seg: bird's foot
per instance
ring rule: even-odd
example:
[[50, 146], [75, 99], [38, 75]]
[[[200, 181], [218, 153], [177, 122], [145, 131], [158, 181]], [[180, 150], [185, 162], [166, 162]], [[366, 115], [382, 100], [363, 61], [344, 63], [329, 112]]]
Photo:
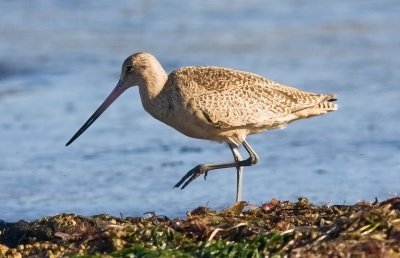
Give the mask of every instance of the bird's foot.
[[206, 179], [208, 170], [210, 169], [205, 165], [201, 164], [192, 169], [184, 176], [182, 178], [174, 187], [175, 188], [179, 187], [182, 185], [181, 189], [183, 189], [190, 183], [198, 177], [203, 174], [204, 174], [204, 179]]

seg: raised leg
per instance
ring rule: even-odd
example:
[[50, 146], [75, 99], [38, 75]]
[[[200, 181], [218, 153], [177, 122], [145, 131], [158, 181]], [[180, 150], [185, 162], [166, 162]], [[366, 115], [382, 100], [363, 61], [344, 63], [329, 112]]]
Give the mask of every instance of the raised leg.
[[[183, 189], [196, 178], [203, 174], [206, 176], [209, 171], [218, 169], [234, 167], [250, 166], [256, 164], [258, 161], [258, 156], [249, 144], [244, 140], [242, 143], [249, 155], [249, 158], [245, 160], [239, 160], [234, 162], [218, 164], [200, 164], [192, 169], [184, 176], [182, 178], [173, 188], [179, 187], [182, 185], [181, 189]], [[239, 153], [238, 152], [237, 147], [235, 147], [235, 152]], [[232, 153], [234, 153], [234, 149], [233, 151], [231, 147]], [[242, 182], [240, 178], [240, 185]], [[238, 176], [240, 174], [238, 170]]]
[[249, 154], [249, 158], [244, 161], [248, 164], [243, 166], [250, 166], [256, 164], [258, 162], [259, 158], [257, 154], [252, 147], [248, 144], [246, 140], [245, 139], [242, 143], [244, 147], [248, 153]]

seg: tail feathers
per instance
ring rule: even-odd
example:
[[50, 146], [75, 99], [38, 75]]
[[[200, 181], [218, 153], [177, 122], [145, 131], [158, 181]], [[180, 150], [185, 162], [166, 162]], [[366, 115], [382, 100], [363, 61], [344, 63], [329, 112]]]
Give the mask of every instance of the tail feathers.
[[328, 111], [333, 111], [338, 109], [338, 105], [332, 102], [338, 101], [337, 100], [337, 95], [335, 94], [328, 94], [327, 97], [326, 101], [324, 101], [317, 105], [318, 108], [326, 109]]
[[328, 111], [333, 111], [337, 110], [338, 107], [337, 104], [333, 103], [334, 100], [330, 100], [322, 102], [317, 105], [311, 108], [314, 109], [322, 109]]
[[334, 111], [338, 109], [338, 105], [332, 102], [337, 101], [336, 97], [338, 97], [334, 94], [327, 94], [325, 100], [324, 100], [314, 106], [309, 107], [298, 111], [294, 113], [294, 114], [298, 116], [299, 120], [301, 118], [305, 118], [324, 114], [328, 112]]

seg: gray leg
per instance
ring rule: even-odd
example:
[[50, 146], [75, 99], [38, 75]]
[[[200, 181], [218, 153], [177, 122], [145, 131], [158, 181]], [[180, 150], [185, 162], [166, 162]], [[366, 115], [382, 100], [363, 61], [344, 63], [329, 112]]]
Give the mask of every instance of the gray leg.
[[[243, 168], [242, 166], [238, 166], [236, 167], [237, 173], [237, 181], [236, 198], [236, 202], [237, 202], [241, 201], [242, 197], [242, 193], [243, 175]], [[231, 150], [235, 160], [236, 165], [237, 164], [241, 161], [242, 161], [242, 158], [239, 151], [238, 150], [237, 146], [233, 145], [234, 144], [229, 144], [229, 146]]]
[[[249, 158], [244, 161], [248, 163], [247, 166], [250, 166], [256, 164], [258, 162], [259, 158], [257, 154], [252, 147], [248, 144], [246, 140], [245, 139], [242, 143], [244, 147], [250, 156]], [[245, 164], [244, 166], [246, 166]]]
[[249, 158], [245, 160], [241, 160], [237, 162], [224, 163], [220, 164], [200, 164], [192, 169], [184, 176], [182, 178], [174, 187], [174, 188], [179, 187], [182, 185], [181, 189], [183, 189], [196, 178], [203, 174], [206, 176], [208, 171], [225, 168], [235, 167], [250, 166], [256, 164], [258, 161], [258, 156], [249, 144], [244, 140], [242, 143], [244, 147], [248, 153], [250, 157]]

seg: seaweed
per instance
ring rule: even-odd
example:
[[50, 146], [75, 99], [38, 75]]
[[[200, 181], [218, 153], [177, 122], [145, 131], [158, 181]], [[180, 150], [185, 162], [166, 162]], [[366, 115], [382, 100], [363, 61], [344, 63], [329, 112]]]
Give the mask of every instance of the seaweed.
[[310, 257], [319, 256], [342, 257], [384, 257], [400, 255], [400, 197], [395, 197], [382, 202], [362, 202], [352, 205], [314, 205], [302, 196], [296, 202], [272, 200], [261, 205], [257, 206], [244, 202], [238, 202], [231, 207], [220, 211], [216, 211], [205, 207], [200, 207], [188, 213], [185, 218], [172, 219], [151, 213], [143, 217], [135, 217], [119, 218], [103, 214], [89, 217], [85, 217], [73, 214], [62, 214], [30, 222], [24, 221], [13, 223], [0, 222], [0, 257], [270, 257], [293, 256]]

